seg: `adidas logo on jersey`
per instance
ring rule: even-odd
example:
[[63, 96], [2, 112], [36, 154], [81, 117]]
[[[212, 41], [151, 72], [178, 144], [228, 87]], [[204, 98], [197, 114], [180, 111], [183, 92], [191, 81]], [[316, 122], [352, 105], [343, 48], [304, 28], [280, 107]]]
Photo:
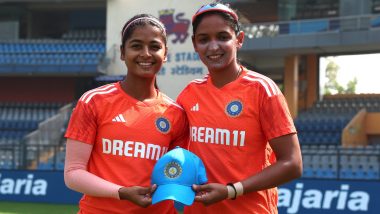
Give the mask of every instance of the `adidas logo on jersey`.
[[124, 115], [120, 114], [118, 115], [111, 121], [116, 122], [126, 122], [126, 121], [123, 116]]
[[189, 110], [194, 111], [199, 111], [199, 104], [197, 103]]

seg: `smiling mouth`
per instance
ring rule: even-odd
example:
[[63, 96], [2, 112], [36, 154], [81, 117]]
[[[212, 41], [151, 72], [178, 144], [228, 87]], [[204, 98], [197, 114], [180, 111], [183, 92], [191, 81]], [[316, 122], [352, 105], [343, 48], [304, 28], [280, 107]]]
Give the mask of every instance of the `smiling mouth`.
[[137, 64], [142, 67], [151, 67], [153, 64], [153, 62], [138, 62]]
[[217, 60], [221, 58], [222, 58], [223, 54], [214, 54], [216, 55], [212, 55], [206, 56], [210, 59], [213, 60]]

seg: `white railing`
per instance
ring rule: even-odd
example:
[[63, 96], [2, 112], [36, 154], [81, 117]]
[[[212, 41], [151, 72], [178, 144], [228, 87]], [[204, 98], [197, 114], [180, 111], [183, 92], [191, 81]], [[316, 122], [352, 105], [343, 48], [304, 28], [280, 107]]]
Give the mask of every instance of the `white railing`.
[[110, 70], [114, 69], [113, 66], [119, 59], [120, 55], [120, 51], [117, 45], [115, 44], [113, 45], [112, 45], [110, 49], [106, 51], [106, 52], [100, 60], [98, 64], [97, 69], [98, 71], [104, 74], [109, 74], [111, 73]]
[[294, 21], [272, 22], [262, 23], [246, 24], [242, 25], [242, 29], [245, 33], [247, 37], [251, 39], [254, 38], [273, 37], [286, 35], [309, 34], [350, 31], [361, 30], [380, 29], [380, 14], [378, 15], [372, 15], [350, 16], [333, 18], [321, 19], [296, 20]]
[[20, 156], [23, 168], [35, 168], [40, 161], [44, 159], [47, 159], [56, 154], [61, 146], [60, 142], [62, 139], [62, 135], [65, 128], [67, 122], [71, 114], [72, 108], [72, 104], [68, 104], [61, 108], [60, 108], [57, 114], [39, 123], [38, 129], [30, 133], [24, 137], [24, 142], [22, 145], [22, 155]]
[[32, 132], [25, 136], [24, 140], [25, 140], [26, 145], [58, 145], [60, 140], [62, 136], [62, 132], [65, 127], [64, 126], [70, 115], [70, 113], [72, 109], [72, 104], [68, 104], [61, 108], [60, 107], [58, 114], [55, 115], [40, 123], [38, 129]]

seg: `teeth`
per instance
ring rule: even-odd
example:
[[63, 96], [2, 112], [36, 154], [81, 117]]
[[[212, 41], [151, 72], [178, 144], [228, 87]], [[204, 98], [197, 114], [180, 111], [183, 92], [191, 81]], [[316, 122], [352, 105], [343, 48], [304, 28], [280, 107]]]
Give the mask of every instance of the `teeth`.
[[221, 55], [210, 55], [209, 58], [212, 59], [216, 59], [221, 57]]
[[153, 64], [151, 63], [139, 62], [141, 63], [137, 63], [142, 66], [148, 66]]

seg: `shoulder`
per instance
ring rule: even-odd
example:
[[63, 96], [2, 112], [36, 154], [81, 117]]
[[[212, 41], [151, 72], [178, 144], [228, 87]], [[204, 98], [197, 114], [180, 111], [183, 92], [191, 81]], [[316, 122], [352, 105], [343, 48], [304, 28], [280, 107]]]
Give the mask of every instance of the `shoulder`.
[[170, 108], [177, 109], [175, 110], [183, 111], [184, 109], [172, 99], [165, 94], [163, 93], [161, 93], [162, 99], [165, 104], [166, 105]]
[[90, 90], [86, 92], [79, 98], [78, 102], [80, 102], [86, 104], [93, 102], [96, 100], [99, 100], [106, 97], [113, 96], [118, 90], [117, 83], [109, 83], [111, 84], [104, 85], [94, 89]]
[[202, 78], [195, 79], [191, 81], [188, 85], [189, 86], [194, 86], [194, 87], [206, 84], [209, 77], [209, 75], [207, 75]]
[[279, 89], [277, 85], [273, 80], [266, 76], [253, 71], [247, 70], [243, 77], [242, 76], [243, 82], [244, 84], [253, 86], [257, 87], [265, 92], [268, 97], [275, 96], [281, 94], [281, 90]]
[[207, 80], [208, 82], [209, 75], [207, 75], [202, 78], [196, 79], [195, 79], [189, 82], [189, 83], [182, 91], [179, 95], [178, 98], [180, 98], [186, 94], [190, 93], [190, 92], [199, 88], [205, 87], [207, 84]]

